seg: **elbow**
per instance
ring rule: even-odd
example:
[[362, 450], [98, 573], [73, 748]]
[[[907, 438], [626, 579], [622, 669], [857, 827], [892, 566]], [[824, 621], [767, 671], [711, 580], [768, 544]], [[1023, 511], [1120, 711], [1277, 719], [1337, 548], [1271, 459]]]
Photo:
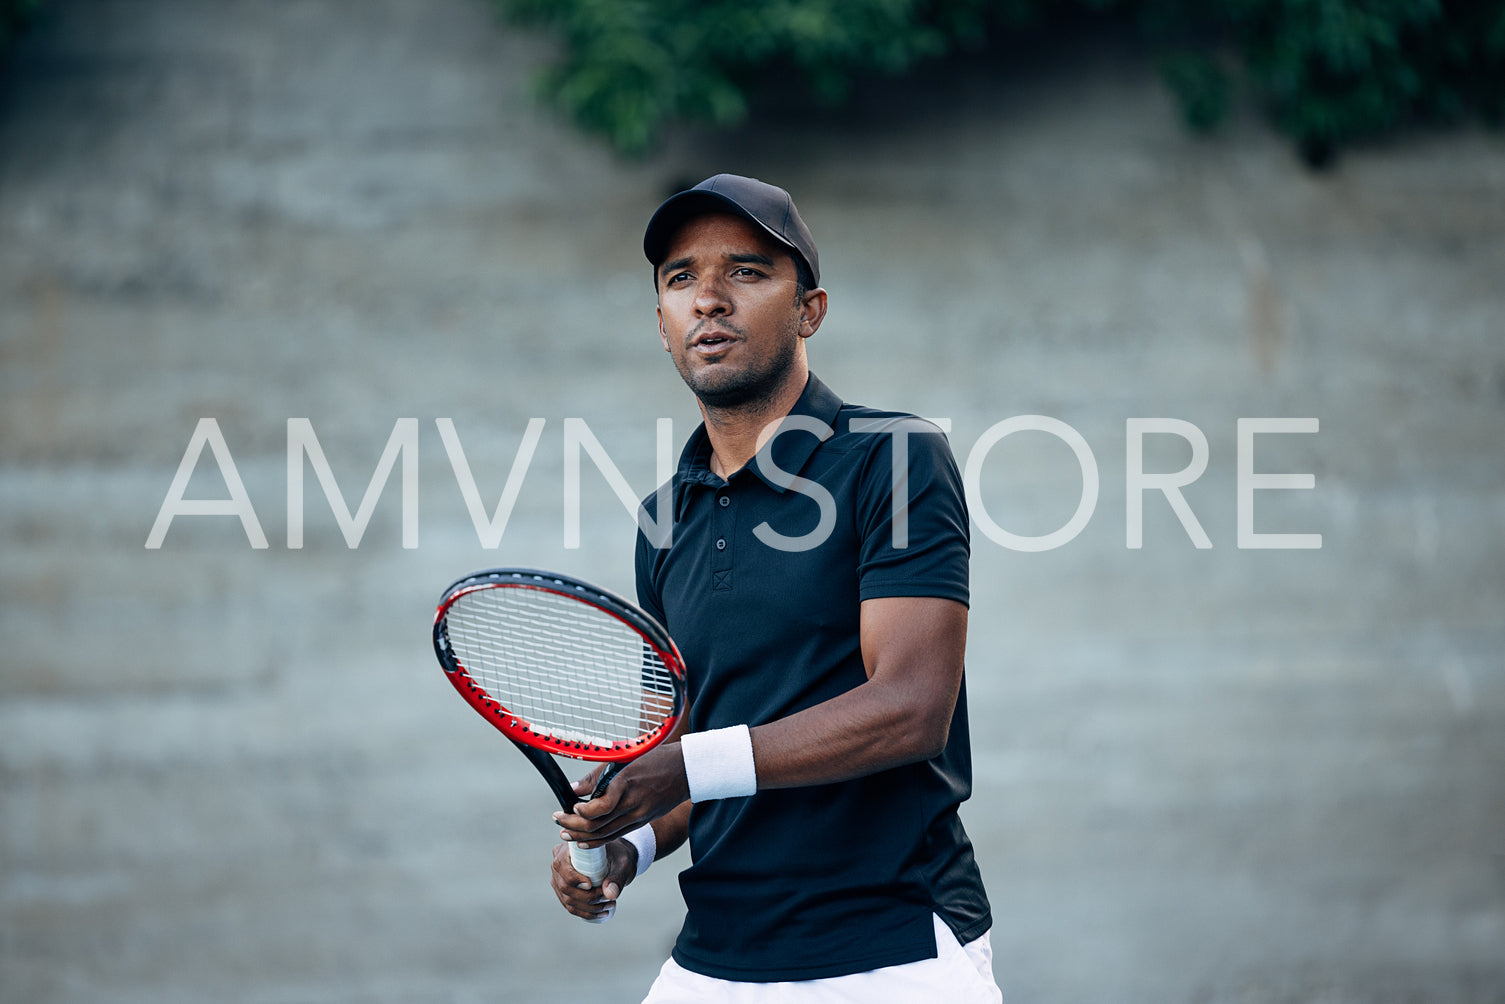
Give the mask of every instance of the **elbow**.
[[950, 716], [937, 720], [926, 717], [920, 717], [908, 722], [900, 734], [896, 747], [900, 755], [900, 763], [904, 764], [927, 761], [940, 756], [946, 749], [949, 740]]
[[948, 691], [937, 692], [933, 690], [918, 692], [912, 688], [875, 688], [875, 692], [882, 695], [879, 715], [874, 722], [873, 736], [882, 736], [888, 751], [889, 766], [898, 766], [931, 760], [943, 754], [947, 748], [956, 702], [955, 694]]
[[934, 759], [942, 755], [946, 750], [949, 739], [949, 722], [943, 724], [937, 729], [933, 729], [928, 732], [916, 758], [917, 761]]

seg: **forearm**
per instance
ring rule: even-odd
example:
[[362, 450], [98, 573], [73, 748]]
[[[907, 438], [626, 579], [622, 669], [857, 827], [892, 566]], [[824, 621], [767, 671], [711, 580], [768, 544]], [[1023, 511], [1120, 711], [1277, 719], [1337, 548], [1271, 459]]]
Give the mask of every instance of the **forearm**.
[[902, 689], [869, 681], [852, 691], [786, 718], [750, 729], [758, 789], [798, 787], [844, 781], [934, 757], [944, 750], [955, 700], [919, 704]]
[[[700, 798], [718, 798], [752, 791], [839, 782], [934, 757], [945, 748], [961, 682], [965, 648], [966, 607], [954, 601], [932, 598], [896, 598], [865, 601], [862, 610], [862, 654], [868, 681], [821, 704], [740, 733], [744, 758], [748, 735], [752, 745], [750, 762], [738, 760], [736, 731], [722, 728], [705, 732], [693, 764], [697, 777], [710, 779], [709, 789], [701, 787]], [[646, 822], [676, 818], [664, 824], [665, 846], [681, 844], [688, 829], [688, 800], [695, 798], [686, 764], [687, 736], [645, 752], [618, 775], [605, 794], [571, 813], [555, 813], [568, 838], [589, 844], [611, 840]], [[707, 776], [702, 769], [717, 764]]]
[[655, 820], [650, 824], [655, 836], [656, 846], [655, 861], [672, 853], [685, 843], [688, 837], [690, 812], [693, 804], [687, 801], [667, 814]]
[[751, 729], [753, 756], [759, 789], [803, 786], [848, 780], [937, 756], [945, 749], [963, 673], [967, 612], [964, 605], [947, 600], [922, 598], [868, 600], [862, 608], [862, 653], [869, 679], [858, 687], [796, 714]]

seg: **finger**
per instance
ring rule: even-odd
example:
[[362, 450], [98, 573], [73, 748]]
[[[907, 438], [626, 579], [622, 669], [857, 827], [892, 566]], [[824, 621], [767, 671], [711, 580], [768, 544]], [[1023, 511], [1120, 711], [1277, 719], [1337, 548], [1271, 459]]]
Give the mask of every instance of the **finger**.
[[576, 871], [570, 863], [568, 853], [564, 849], [567, 845], [560, 844], [554, 852], [551, 870], [551, 884], [556, 894], [562, 898], [571, 895], [573, 890], [580, 889], [587, 880]]
[[584, 849], [588, 849], [608, 843], [623, 836], [636, 828], [636, 822], [627, 816], [602, 823], [595, 823], [584, 829], [562, 828], [559, 832], [560, 839], [567, 844], [574, 844]]
[[557, 859], [552, 885], [557, 899], [567, 912], [574, 916], [584, 919], [594, 919], [611, 907], [612, 903], [608, 902], [600, 890], [592, 890], [586, 882], [573, 883], [572, 880], [581, 877], [566, 865], [561, 867]]
[[[569, 811], [563, 810], [555, 810], [552, 815], [553, 820], [557, 823], [578, 828], [588, 825], [600, 817], [599, 808], [594, 801], [575, 803]], [[589, 809], [593, 811], [582, 811]]]
[[574, 806], [574, 813], [589, 818], [599, 818], [608, 815], [617, 809], [619, 801], [619, 792], [609, 788], [596, 798], [581, 801]]
[[577, 839], [590, 839], [601, 824], [596, 820], [590, 819], [571, 813], [556, 812], [552, 817], [555, 824], [561, 827], [561, 837], [566, 840]]
[[603, 795], [603, 798], [577, 804], [572, 813], [557, 809], [552, 815], [553, 821], [567, 830], [584, 835], [588, 838], [593, 834], [599, 833], [604, 827], [612, 826], [620, 821], [626, 814], [618, 811], [615, 800]]
[[613, 910], [616, 904], [598, 900], [588, 904], [565, 904], [567, 912], [574, 916], [588, 920], [594, 919]]
[[554, 891], [561, 904], [570, 912], [582, 916], [587, 916], [599, 911], [609, 901], [601, 889], [595, 889], [577, 884], [573, 885], [556, 886]]
[[562, 843], [554, 847], [553, 854], [553, 863], [554, 885], [557, 893], [573, 890], [589, 890], [593, 888], [588, 878], [576, 871], [570, 859], [567, 844]]
[[610, 837], [601, 837], [595, 834], [571, 831], [562, 829], [559, 834], [561, 841], [568, 845], [572, 844], [583, 849], [590, 849], [606, 841]]
[[559, 903], [563, 906], [566, 911], [577, 916], [584, 916], [595, 908], [591, 905], [595, 897], [586, 898], [589, 892], [555, 884], [553, 890]]
[[575, 794], [584, 796], [589, 794], [593, 791], [601, 773], [605, 768], [604, 764], [593, 769], [573, 784], [572, 789]]

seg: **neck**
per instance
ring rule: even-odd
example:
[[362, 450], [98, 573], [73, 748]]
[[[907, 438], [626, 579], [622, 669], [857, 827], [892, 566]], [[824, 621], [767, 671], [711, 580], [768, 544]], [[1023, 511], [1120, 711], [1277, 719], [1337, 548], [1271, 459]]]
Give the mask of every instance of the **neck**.
[[808, 377], [808, 366], [795, 365], [775, 392], [762, 399], [732, 408], [711, 408], [700, 402], [700, 409], [713, 450], [711, 461], [712, 472], [725, 479], [746, 465], [773, 433], [778, 421], [788, 415], [803, 393]]

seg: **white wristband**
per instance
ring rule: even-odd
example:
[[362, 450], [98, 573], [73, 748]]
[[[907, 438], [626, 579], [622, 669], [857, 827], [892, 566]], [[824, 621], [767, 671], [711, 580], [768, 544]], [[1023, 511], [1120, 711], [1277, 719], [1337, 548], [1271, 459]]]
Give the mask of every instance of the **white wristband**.
[[634, 846], [637, 851], [637, 865], [634, 878], [640, 877], [648, 870], [656, 855], [656, 836], [651, 825], [646, 824], [624, 834], [621, 838]]
[[749, 727], [745, 724], [703, 732], [686, 734], [680, 739], [691, 801], [696, 802], [752, 795], [758, 789]]

